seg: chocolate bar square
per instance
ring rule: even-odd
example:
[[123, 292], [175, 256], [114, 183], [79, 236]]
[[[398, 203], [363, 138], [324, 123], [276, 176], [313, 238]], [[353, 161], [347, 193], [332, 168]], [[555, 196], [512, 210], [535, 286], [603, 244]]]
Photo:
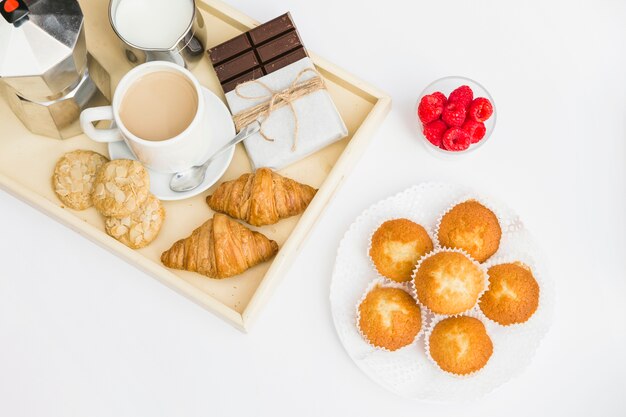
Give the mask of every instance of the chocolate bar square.
[[286, 13], [245, 33], [212, 48], [208, 51], [210, 58], [219, 80], [225, 93], [234, 90], [237, 84], [256, 79], [271, 73], [308, 56], [290, 14]]

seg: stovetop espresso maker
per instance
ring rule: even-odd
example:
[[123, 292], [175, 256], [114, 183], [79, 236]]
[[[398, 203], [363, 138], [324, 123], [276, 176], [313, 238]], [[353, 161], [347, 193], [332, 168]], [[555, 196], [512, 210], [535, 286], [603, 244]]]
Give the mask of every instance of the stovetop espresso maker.
[[0, 0], [0, 87], [11, 108], [27, 128], [34, 133], [61, 139], [72, 137], [82, 132], [78, 120], [81, 111], [87, 107], [106, 104], [110, 101], [110, 75], [87, 51], [85, 37], [83, 15], [77, 0]]

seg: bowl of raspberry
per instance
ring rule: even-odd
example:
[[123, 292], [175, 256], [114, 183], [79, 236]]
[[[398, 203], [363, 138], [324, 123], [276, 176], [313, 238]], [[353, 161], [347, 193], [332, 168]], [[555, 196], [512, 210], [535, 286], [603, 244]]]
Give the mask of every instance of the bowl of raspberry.
[[485, 144], [493, 132], [496, 122], [496, 111], [494, 101], [490, 94], [481, 84], [468, 78], [459, 76], [449, 76], [437, 80], [426, 87], [418, 100], [416, 107], [417, 116], [420, 123], [420, 131], [427, 149], [437, 154], [443, 156], [467, 154], [474, 151]]

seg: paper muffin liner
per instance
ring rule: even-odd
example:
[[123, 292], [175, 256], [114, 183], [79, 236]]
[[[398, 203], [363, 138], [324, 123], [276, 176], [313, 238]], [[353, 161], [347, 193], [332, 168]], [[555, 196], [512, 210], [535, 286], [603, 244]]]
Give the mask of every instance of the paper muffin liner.
[[[434, 318], [442, 318], [461, 315], [468, 313], [476, 309], [478, 304], [478, 301], [487, 290], [489, 286], [489, 277], [485, 265], [478, 262], [464, 250], [457, 248], [439, 247], [420, 258], [412, 273], [412, 279], [409, 281], [412, 293], [419, 304]], [[431, 310], [424, 303], [419, 300], [418, 294], [415, 285], [415, 276], [423, 262], [425, 260], [439, 253], [443, 253], [444, 252], [453, 252], [462, 254], [468, 258], [471, 262], [483, 272], [485, 279], [484, 288], [478, 294], [476, 303], [470, 308], [462, 312], [454, 314], [443, 314], [437, 313]]]
[[518, 253], [510, 252], [505, 255], [493, 256], [483, 264], [487, 270], [493, 266], [503, 264], [520, 262], [530, 268], [531, 272], [539, 287], [539, 299], [537, 308], [533, 314], [525, 321], [520, 323], [502, 324], [491, 319], [483, 313], [478, 302], [476, 307], [486, 319], [495, 326], [504, 327], [518, 327], [523, 326], [535, 317], [544, 307], [543, 294], [543, 290], [545, 283], [542, 279], [542, 271], [538, 266], [534, 258], [528, 254], [524, 253]]
[[[404, 218], [413, 222], [423, 227], [433, 243], [433, 248], [437, 248], [439, 244], [433, 228], [428, 226], [423, 219], [425, 217], [415, 210], [414, 209], [409, 215], [384, 218], [378, 222], [375, 228], [374, 227], [369, 235], [366, 255], [373, 270], [377, 275], [380, 278], [388, 282], [399, 282], [383, 275], [376, 266], [374, 261], [370, 255], [372, 247], [372, 238], [376, 231], [387, 221]], [[411, 278], [407, 281], [403, 282], [403, 284], [410, 284]], [[421, 221], [415, 220], [417, 219], [421, 219]]]
[[[464, 313], [447, 316], [439, 316], [432, 319], [424, 334], [424, 343], [426, 355], [429, 362], [439, 370], [444, 373], [452, 376], [458, 379], [469, 379], [482, 371], [489, 366], [491, 360], [496, 353], [497, 345], [494, 341], [489, 330], [489, 323], [484, 315], [480, 310], [476, 308]], [[491, 356], [485, 365], [480, 369], [467, 374], [456, 374], [442, 369], [436, 361], [432, 357], [430, 351], [430, 337], [436, 325], [443, 320], [456, 317], [461, 317], [464, 316], [471, 317], [481, 321], [485, 327], [487, 334], [490, 338], [493, 348]]]
[[[456, 206], [464, 202], [474, 200], [481, 204], [493, 212], [497, 219], [503, 235], [506, 233], [523, 228], [523, 226], [517, 217], [511, 221], [507, 221], [506, 218], [499, 209], [497, 204], [496, 204], [490, 199], [476, 193], [468, 193], [461, 198], [455, 199], [453, 203], [448, 206], [439, 216], [434, 227], [434, 234], [437, 238], [437, 242], [439, 242], [438, 237], [441, 224], [443, 217], [451, 211]], [[495, 254], [488, 258], [485, 262], [489, 261]]]
[[[379, 277], [378, 277], [368, 284], [368, 285], [362, 296], [357, 303], [355, 307], [356, 315], [356, 322], [355, 324], [359, 333], [365, 342], [373, 348], [387, 352], [392, 353], [405, 349], [410, 346], [416, 346], [420, 338], [424, 333], [427, 326], [427, 313], [425, 307], [418, 302], [415, 295], [407, 285]], [[409, 294], [420, 308], [421, 327], [412, 342], [398, 349], [392, 351], [384, 347], [374, 345], [363, 332], [360, 326], [360, 317], [361, 319], [359, 308], [362, 303], [370, 292], [377, 287], [401, 289]]]

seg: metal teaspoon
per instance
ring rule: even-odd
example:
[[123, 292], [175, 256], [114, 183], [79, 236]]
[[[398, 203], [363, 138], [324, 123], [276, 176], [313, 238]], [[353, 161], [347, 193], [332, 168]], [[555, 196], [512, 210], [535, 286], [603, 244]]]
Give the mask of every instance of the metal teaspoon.
[[194, 189], [203, 183], [208, 166], [213, 162], [213, 160], [231, 147], [242, 141], [248, 137], [256, 133], [260, 130], [260, 123], [256, 121], [245, 127], [232, 139], [224, 146], [217, 151], [205, 162], [202, 165], [194, 166], [184, 171], [173, 174], [170, 183], [170, 189], [175, 192], [186, 192]]

